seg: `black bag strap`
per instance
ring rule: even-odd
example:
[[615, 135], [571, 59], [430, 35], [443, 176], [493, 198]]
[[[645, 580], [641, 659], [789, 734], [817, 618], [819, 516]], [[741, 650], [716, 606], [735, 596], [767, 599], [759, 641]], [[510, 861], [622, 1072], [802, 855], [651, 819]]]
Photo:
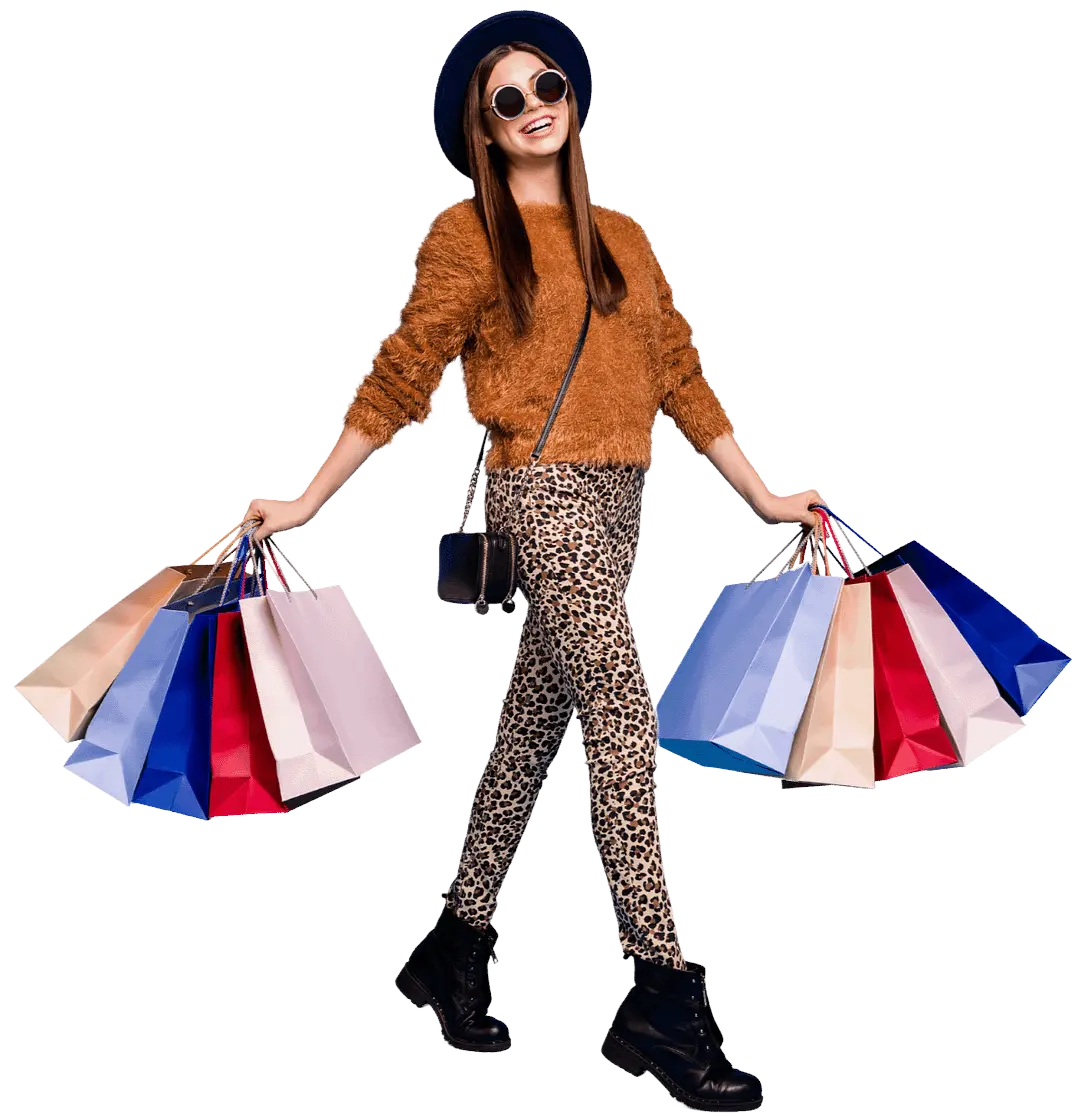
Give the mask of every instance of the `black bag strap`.
[[[575, 347], [572, 353], [564, 376], [534, 450], [530, 453], [530, 462], [533, 464], [538, 461], [563, 400], [580, 357], [587, 334], [592, 310], [591, 296], [587, 294], [586, 309]], [[461, 525], [458, 530], [463, 531], [475, 493], [489, 429], [485, 426], [480, 452], [472, 475]]]

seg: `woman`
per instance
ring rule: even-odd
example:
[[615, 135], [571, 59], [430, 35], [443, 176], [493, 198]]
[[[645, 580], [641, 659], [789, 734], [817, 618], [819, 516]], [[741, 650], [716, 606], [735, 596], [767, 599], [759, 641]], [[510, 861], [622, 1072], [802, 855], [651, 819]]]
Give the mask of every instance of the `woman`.
[[[434, 1007], [445, 1038], [459, 1049], [494, 1051], [510, 1046], [507, 1026], [486, 1013], [492, 999], [486, 969], [497, 935], [491, 923], [499, 889], [574, 708], [580, 717], [590, 774], [592, 824], [611, 891], [624, 956], [634, 958], [634, 985], [619, 1009], [601, 1051], [630, 1073], [653, 1072], [676, 1098], [699, 1109], [744, 1110], [761, 1104], [760, 1081], [730, 1066], [706, 998], [703, 967], [682, 957], [663, 874], [653, 797], [657, 725], [623, 600], [634, 559], [651, 427], [661, 409], [765, 521], [814, 523], [815, 489], [780, 498], [769, 493], [733, 439], [731, 423], [701, 372], [688, 325], [672, 304], [671, 291], [642, 229], [626, 215], [590, 204], [579, 134], [591, 96], [587, 58], [569, 28], [539, 13], [503, 13], [472, 28], [449, 54], [436, 92], [436, 129], [447, 158], [472, 179], [476, 195], [439, 213], [419, 251], [415, 284], [396, 332], [386, 339], [348, 409], [339, 441], [303, 496], [291, 502], [254, 500], [246, 517], [261, 520], [256, 539], [305, 523], [363, 462], [408, 422], [423, 421], [446, 365], [461, 356], [470, 411], [492, 436], [485, 492], [487, 531], [510, 531], [519, 543], [519, 579], [529, 607], [492, 754], [476, 793], [459, 866], [434, 928], [413, 951], [396, 983], [417, 1005]], [[575, 374], [537, 464], [528, 463], [577, 339], [589, 298], [593, 310]]]

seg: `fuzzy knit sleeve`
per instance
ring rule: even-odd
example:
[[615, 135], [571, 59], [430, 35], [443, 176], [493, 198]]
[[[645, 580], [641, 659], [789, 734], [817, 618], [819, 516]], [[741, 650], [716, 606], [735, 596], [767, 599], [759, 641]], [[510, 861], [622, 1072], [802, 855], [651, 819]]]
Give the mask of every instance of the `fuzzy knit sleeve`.
[[431, 398], [447, 365], [459, 356], [476, 327], [482, 306], [491, 298], [492, 272], [485, 234], [469, 200], [446, 209], [436, 217], [417, 254], [415, 282], [396, 331], [382, 342], [371, 369], [359, 385], [344, 418], [345, 427], [362, 431], [379, 447], [389, 442], [399, 429], [414, 421], [421, 422], [430, 414]]
[[660, 409], [675, 422], [677, 427], [698, 452], [702, 452], [716, 437], [733, 432], [733, 425], [703, 374], [698, 353], [692, 342], [690, 325], [674, 305], [671, 289], [645, 235], [644, 240], [656, 288], [659, 305], [659, 330], [661, 365], [659, 372], [661, 384]]

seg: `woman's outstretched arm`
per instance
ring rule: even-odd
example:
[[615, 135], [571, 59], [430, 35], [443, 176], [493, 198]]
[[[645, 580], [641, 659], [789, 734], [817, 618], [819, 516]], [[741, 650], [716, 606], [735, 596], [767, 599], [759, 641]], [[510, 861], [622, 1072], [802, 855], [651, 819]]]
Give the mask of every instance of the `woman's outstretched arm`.
[[731, 485], [764, 521], [770, 523], [799, 522], [812, 527], [819, 517], [807, 508], [811, 504], [825, 502], [815, 488], [783, 497], [771, 493], [734, 439], [733, 432], [715, 437], [702, 451]]
[[691, 327], [674, 305], [671, 289], [644, 233], [640, 229], [656, 284], [660, 315], [662, 340], [661, 372], [664, 378], [660, 407], [676, 424], [693, 446], [710, 460], [732, 486], [764, 521], [769, 523], [796, 522], [814, 526], [818, 517], [807, 508], [810, 503], [825, 503], [815, 488], [782, 498], [770, 492], [735, 440], [731, 421], [702, 372], [699, 355], [692, 341]]
[[424, 421], [431, 409], [431, 398], [447, 365], [459, 356], [474, 327], [481, 306], [488, 297], [490, 282], [487, 250], [481, 225], [470, 207], [460, 203], [437, 215], [417, 255], [414, 285], [397, 330], [383, 341], [370, 369], [359, 386], [343, 418], [343, 431], [326, 461], [300, 498], [288, 501], [257, 499], [251, 502], [244, 520], [262, 520], [254, 536], [260, 541], [270, 535], [306, 523], [376, 449], [388, 444], [397, 431], [410, 423]]
[[301, 496], [291, 501], [256, 499], [251, 502], [244, 520], [258, 519], [262, 521], [255, 534], [256, 540], [261, 541], [268, 535], [301, 525], [311, 519], [322, 506], [352, 475], [377, 447], [371, 438], [356, 428], [345, 426], [326, 460]]

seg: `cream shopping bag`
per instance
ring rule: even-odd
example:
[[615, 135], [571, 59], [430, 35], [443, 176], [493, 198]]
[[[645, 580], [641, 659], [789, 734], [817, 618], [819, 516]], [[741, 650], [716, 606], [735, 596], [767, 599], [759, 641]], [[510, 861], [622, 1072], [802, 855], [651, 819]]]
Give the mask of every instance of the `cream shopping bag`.
[[190, 564], [166, 567], [94, 620], [16, 684], [16, 688], [66, 741], [71, 742], [82, 737], [103, 696], [117, 676], [160, 608], [173, 599], [182, 585], [197, 578], [204, 578], [217, 568], [196, 564], [212, 549], [234, 533], [235, 527]]
[[875, 786], [873, 656], [869, 581], [847, 580], [841, 588], [838, 603], [804, 712], [797, 728], [785, 776], [786, 781], [843, 785], [869, 788]]

